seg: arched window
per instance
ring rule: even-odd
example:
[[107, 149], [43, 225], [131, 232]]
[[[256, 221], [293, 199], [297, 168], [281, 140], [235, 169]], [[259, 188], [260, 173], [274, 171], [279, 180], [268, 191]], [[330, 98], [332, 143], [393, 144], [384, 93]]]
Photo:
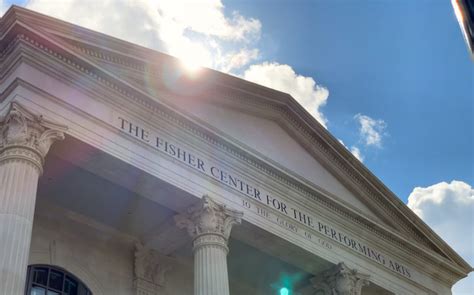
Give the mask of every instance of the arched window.
[[46, 265], [33, 265], [28, 267], [27, 283], [26, 288], [26, 295], [92, 295], [92, 293], [86, 286], [86, 285], [73, 275], [63, 269], [57, 267]]

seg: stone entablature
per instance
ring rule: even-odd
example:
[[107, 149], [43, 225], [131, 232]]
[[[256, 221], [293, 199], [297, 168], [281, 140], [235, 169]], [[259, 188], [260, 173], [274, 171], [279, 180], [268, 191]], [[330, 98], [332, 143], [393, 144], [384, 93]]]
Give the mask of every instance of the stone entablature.
[[[239, 198], [231, 197], [232, 201], [246, 211], [253, 211], [262, 220], [276, 224], [293, 235], [319, 244], [331, 250], [337, 245], [363, 255], [381, 265], [408, 278], [416, 280], [417, 273], [408, 269], [405, 264], [412, 265], [413, 261], [401, 263], [396, 261], [401, 256], [400, 251], [408, 250], [402, 246], [390, 249], [388, 243], [383, 236], [378, 236], [377, 242], [364, 238], [364, 242], [358, 238], [360, 229], [352, 223], [348, 222], [349, 218], [345, 216], [335, 219], [321, 208], [313, 207], [308, 204], [298, 202], [296, 195], [291, 194], [292, 199], [281, 195], [276, 187], [270, 188], [262, 181], [258, 181], [247, 173], [242, 173], [244, 169], [241, 162], [235, 161], [227, 157], [225, 163], [216, 162], [202, 152], [203, 147], [192, 145], [182, 139], [186, 136], [180, 136], [179, 129], [175, 129], [164, 122], [158, 125], [145, 124], [129, 118], [121, 113], [114, 113], [115, 126], [127, 135], [154, 149], [157, 154], [162, 154], [166, 157], [171, 156], [176, 164], [189, 167], [193, 171], [208, 176], [216, 181], [216, 173], [224, 173], [227, 181], [217, 180], [222, 183], [230, 183], [236, 181], [246, 187], [243, 191], [239, 189], [239, 193], [243, 193], [244, 197]], [[325, 236], [325, 239], [317, 238], [317, 235], [310, 231], [305, 231], [298, 223]], [[221, 159], [226, 156], [215, 153], [213, 155]], [[269, 209], [260, 207], [261, 203], [267, 205]], [[175, 150], [166, 151], [167, 146]], [[334, 226], [334, 220], [337, 220], [338, 226]], [[242, 199], [242, 204], [238, 203], [238, 199]], [[236, 189], [230, 187], [229, 192]], [[287, 219], [281, 218], [283, 214]], [[250, 193], [246, 192], [250, 187]], [[247, 182], [250, 178], [253, 181]], [[292, 214], [299, 214], [297, 217]], [[292, 208], [296, 208], [293, 213]]]

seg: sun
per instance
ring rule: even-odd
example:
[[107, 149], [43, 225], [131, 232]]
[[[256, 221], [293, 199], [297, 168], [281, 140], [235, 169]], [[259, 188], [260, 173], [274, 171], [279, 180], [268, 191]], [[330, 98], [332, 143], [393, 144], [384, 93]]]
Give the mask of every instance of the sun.
[[202, 69], [202, 66], [196, 58], [191, 54], [182, 59], [181, 57], [181, 63], [184, 68], [188, 73], [193, 74], [197, 72], [201, 69]]
[[209, 67], [212, 66], [212, 60], [210, 52], [203, 45], [199, 43], [193, 43], [186, 45], [186, 49], [181, 51], [178, 56], [184, 69], [190, 74], [195, 74], [205, 67]]

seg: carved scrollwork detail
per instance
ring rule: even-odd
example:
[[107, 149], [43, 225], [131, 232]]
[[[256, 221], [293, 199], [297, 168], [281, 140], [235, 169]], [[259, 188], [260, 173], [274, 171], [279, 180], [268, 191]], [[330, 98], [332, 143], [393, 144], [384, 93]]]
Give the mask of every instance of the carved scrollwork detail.
[[40, 136], [37, 142], [37, 146], [36, 147], [44, 157], [45, 157], [49, 150], [51, 146], [55, 141], [64, 139], [64, 134], [63, 132], [58, 130], [48, 129], [43, 132]]
[[166, 281], [166, 273], [172, 269], [173, 263], [170, 258], [160, 254], [155, 250], [145, 247], [140, 243], [135, 244], [134, 275], [134, 286], [136, 295], [153, 295], [164, 294], [164, 288]]
[[157, 251], [144, 247], [142, 244], [138, 243], [136, 245], [135, 257], [134, 270], [134, 274], [136, 279], [140, 279], [159, 286], [163, 286], [165, 282], [165, 276], [167, 272], [171, 269], [171, 263], [162, 255], [160, 255]]
[[41, 172], [44, 159], [48, 152], [51, 146], [55, 141], [64, 139], [64, 131], [68, 129], [66, 127], [46, 120], [41, 116], [36, 116], [14, 101], [10, 106], [7, 113], [0, 121], [0, 161], [16, 159], [30, 160]]
[[233, 225], [240, 224], [243, 214], [242, 212], [226, 208], [226, 206], [218, 203], [211, 199], [209, 196], [205, 195], [197, 205], [190, 208], [183, 213], [175, 216], [175, 221], [178, 227], [181, 228], [186, 229], [191, 237], [195, 240], [204, 235], [212, 235], [216, 237], [212, 238], [205, 239], [209, 241], [219, 242], [221, 239], [225, 244], [229, 237]]
[[312, 284], [316, 294], [321, 295], [360, 295], [361, 293], [362, 287], [369, 284], [369, 276], [358, 272], [358, 271], [349, 268], [342, 262], [331, 269], [324, 271], [317, 276], [311, 279]]

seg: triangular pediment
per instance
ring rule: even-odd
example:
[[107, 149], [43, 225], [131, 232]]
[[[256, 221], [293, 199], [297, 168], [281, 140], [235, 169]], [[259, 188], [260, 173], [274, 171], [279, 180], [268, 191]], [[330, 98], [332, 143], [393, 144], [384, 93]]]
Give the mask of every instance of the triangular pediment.
[[[176, 59], [160, 53], [20, 8], [15, 7], [10, 9], [0, 21], [1, 49], [5, 53], [18, 42], [25, 42], [32, 46], [38, 46], [38, 50], [59, 63], [64, 62], [64, 70], [73, 71], [98, 78], [98, 84], [105, 88], [110, 88], [120, 94], [136, 93], [142, 98], [167, 107], [183, 118], [214, 132], [221, 139], [247, 151], [250, 155], [291, 178], [320, 191], [348, 210], [370, 221], [373, 227], [378, 227], [409, 243], [437, 254], [465, 270], [471, 267], [464, 261], [340, 143], [293, 99], [290, 95], [211, 70], [204, 70], [200, 78], [172, 77], [167, 76], [179, 63]], [[19, 41], [18, 35], [28, 36]], [[7, 59], [2, 55], [1, 63]]]
[[323, 191], [345, 205], [359, 212], [370, 219], [379, 222], [384, 222], [369, 207], [345, 186], [319, 162], [294, 138], [276, 121], [269, 117], [264, 117], [238, 109], [207, 101], [189, 100], [185, 103], [179, 104], [183, 110], [210, 125], [235, 141], [241, 146], [283, 170], [297, 178], [313, 186], [318, 190]]

